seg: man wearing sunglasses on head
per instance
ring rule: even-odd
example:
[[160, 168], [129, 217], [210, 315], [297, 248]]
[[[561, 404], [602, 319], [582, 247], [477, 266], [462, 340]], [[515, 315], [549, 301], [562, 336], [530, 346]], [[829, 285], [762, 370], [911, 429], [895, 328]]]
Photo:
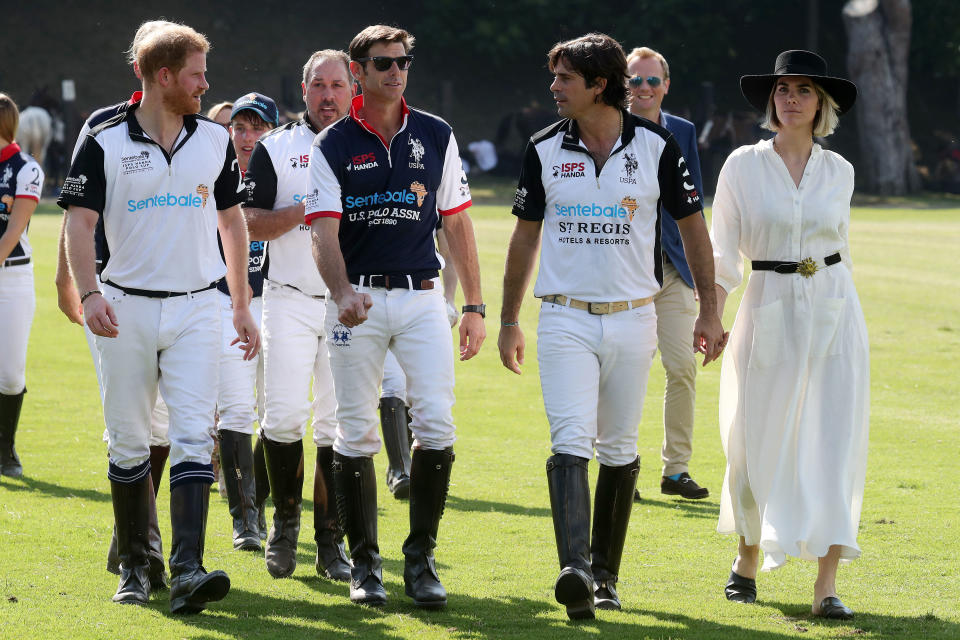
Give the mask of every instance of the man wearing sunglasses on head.
[[[689, 475], [688, 466], [691, 457], [694, 419], [696, 360], [688, 342], [697, 318], [697, 306], [693, 280], [677, 224], [669, 214], [661, 217], [661, 243], [663, 259], [663, 286], [654, 298], [657, 320], [657, 335], [662, 364], [666, 373], [666, 386], [664, 400], [664, 439], [662, 447], [663, 468], [661, 482], [661, 493], [691, 499], [708, 498], [709, 490], [697, 484]], [[669, 65], [661, 54], [647, 47], [634, 48], [627, 57], [630, 111], [667, 129], [679, 145], [698, 194], [703, 193], [695, 127], [690, 121], [661, 112], [661, 104], [670, 87]], [[637, 490], [635, 500], [641, 499]]]
[[438, 278], [440, 266], [433, 235], [441, 219], [466, 303], [460, 328], [460, 360], [476, 356], [485, 336], [477, 250], [468, 208], [472, 199], [450, 125], [431, 114], [408, 108], [403, 96], [412, 59], [413, 36], [401, 29], [376, 24], [361, 31], [350, 44], [351, 70], [362, 90], [351, 106], [350, 115], [318, 134], [311, 152], [305, 222], [312, 225], [314, 257], [333, 298], [327, 302], [326, 323], [331, 340], [330, 359], [335, 382], [339, 427], [334, 445], [334, 482], [353, 561], [350, 597], [357, 604], [384, 605], [386, 601], [377, 536], [377, 500], [373, 456], [379, 449], [376, 412], [378, 387], [387, 350], [393, 352], [408, 377], [407, 392], [415, 440], [410, 473], [410, 533], [403, 546], [405, 591], [420, 608], [444, 607], [447, 594], [437, 575], [433, 553], [450, 479], [455, 436], [451, 410], [454, 400], [454, 368], [450, 327]]

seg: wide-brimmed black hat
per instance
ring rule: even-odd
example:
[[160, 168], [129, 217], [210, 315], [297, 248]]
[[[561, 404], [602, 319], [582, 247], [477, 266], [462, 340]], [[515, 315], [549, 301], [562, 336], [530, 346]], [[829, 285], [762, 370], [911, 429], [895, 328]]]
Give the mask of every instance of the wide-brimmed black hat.
[[805, 76], [814, 80], [836, 101], [840, 114], [847, 112], [855, 103], [858, 92], [856, 85], [848, 80], [827, 75], [826, 61], [815, 53], [803, 50], [790, 50], [781, 53], [776, 59], [774, 73], [767, 75], [746, 75], [741, 77], [740, 82], [741, 92], [749, 103], [762, 112], [765, 112], [770, 95], [777, 78], [784, 76]]

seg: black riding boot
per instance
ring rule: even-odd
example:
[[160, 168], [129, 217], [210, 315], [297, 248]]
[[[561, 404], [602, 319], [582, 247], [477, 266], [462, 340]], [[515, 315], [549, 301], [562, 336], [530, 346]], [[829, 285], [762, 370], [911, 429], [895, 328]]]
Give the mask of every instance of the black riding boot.
[[212, 472], [209, 465], [203, 465], [210, 478], [204, 481], [182, 483], [174, 485], [177, 467], [193, 463], [182, 463], [171, 469], [170, 509], [172, 532], [172, 549], [170, 559], [171, 586], [170, 591], [170, 611], [176, 614], [189, 614], [201, 612], [208, 602], [218, 601], [225, 597], [230, 589], [230, 580], [226, 573], [219, 570], [208, 573], [203, 566], [205, 532]]
[[372, 457], [347, 457], [335, 452], [333, 460], [333, 475], [336, 492], [337, 508], [340, 522], [349, 543], [352, 563], [350, 590], [350, 598], [353, 603], [381, 606], [386, 604], [387, 596], [382, 577], [382, 563], [377, 540], [377, 500], [375, 471]]
[[169, 585], [169, 581], [166, 570], [166, 565], [158, 519], [156, 500], [170, 448], [168, 444], [167, 446], [150, 446], [151, 475], [152, 479], [152, 491], [150, 511], [150, 531], [149, 541], [150, 575], [151, 587], [152, 591], [166, 590]]
[[318, 574], [335, 581], [349, 582], [351, 577], [351, 565], [346, 556], [343, 539], [343, 533], [338, 523], [333, 475], [333, 446], [317, 447], [313, 498], [315, 540], [317, 544], [315, 567]]
[[270, 485], [266, 465], [262, 438], [257, 437], [253, 452], [254, 468], [254, 472], [256, 487], [256, 492], [255, 504], [257, 511], [259, 534], [260, 540], [266, 540], [268, 532], [268, 528], [266, 522], [266, 516], [265, 503], [270, 494]]
[[221, 462], [227, 493], [229, 509], [233, 522], [233, 549], [255, 551], [262, 551], [255, 502], [255, 482], [253, 468], [253, 455], [249, 435], [225, 429], [219, 431], [220, 440]]
[[144, 604], [148, 602], [151, 589], [149, 574], [150, 564], [148, 555], [149, 543], [149, 526], [151, 495], [151, 482], [149, 475], [134, 482], [121, 482], [111, 479], [111, 493], [115, 518], [116, 536], [120, 566], [120, 582], [112, 601], [127, 604]]
[[296, 556], [300, 525], [304, 469], [303, 444], [301, 440], [291, 443], [279, 443], [263, 437], [265, 458], [275, 509], [272, 526], [266, 543], [265, 558], [268, 571], [273, 578], [284, 578], [292, 575], [296, 567]]
[[413, 454], [411, 469], [410, 514], [410, 533], [403, 546], [405, 558], [404, 572], [405, 594], [413, 598], [415, 605], [426, 608], [440, 608], [446, 605], [447, 595], [436, 571], [433, 549], [436, 547], [439, 523], [443, 513], [448, 491], [452, 465], [455, 458], [452, 447], [442, 450], [416, 449]]
[[627, 465], [619, 467], [600, 466], [595, 495], [591, 550], [594, 584], [595, 606], [600, 609], [611, 610], [620, 610], [621, 606], [616, 587], [621, 560], [640, 466], [639, 457]]
[[558, 602], [566, 606], [568, 617], [572, 619], [591, 619], [595, 617], [594, 606], [593, 579], [589, 562], [590, 542], [589, 536], [590, 512], [590, 503], [587, 459], [567, 454], [555, 454], [547, 460], [547, 474], [552, 513], [559, 560], [561, 571], [555, 583], [555, 596]]
[[[149, 574], [151, 591], [167, 590], [169, 584], [158, 519], [156, 501], [157, 490], [155, 482], [157, 475], [153, 466], [153, 457], [151, 453], [151, 469], [150, 490], [147, 494], [149, 519], [148, 534], [148, 557], [150, 565]], [[114, 526], [109, 549], [106, 570], [116, 575], [121, 575], [117, 535], [117, 530]]]
[[406, 408], [402, 400], [395, 397], [385, 397], [380, 399], [380, 418], [384, 445], [388, 460], [388, 467], [386, 477], [387, 486], [396, 499], [405, 499], [409, 497], [410, 491], [410, 471], [411, 467], [410, 446], [407, 429], [408, 419]]
[[16, 478], [22, 477], [23, 471], [21, 463], [15, 449], [15, 436], [18, 426], [24, 396], [26, 389], [18, 394], [11, 395], [0, 394], [0, 475]]

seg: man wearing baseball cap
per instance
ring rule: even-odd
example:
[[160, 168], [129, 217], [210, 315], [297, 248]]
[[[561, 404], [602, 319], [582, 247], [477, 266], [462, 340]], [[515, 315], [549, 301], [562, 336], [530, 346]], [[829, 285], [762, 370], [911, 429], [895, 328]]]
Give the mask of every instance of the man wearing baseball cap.
[[257, 92], [251, 92], [236, 100], [231, 112], [229, 126], [233, 143], [237, 156], [241, 172], [245, 172], [256, 141], [265, 133], [279, 124], [279, 112], [275, 102], [269, 97]]
[[[262, 551], [260, 540], [266, 537], [265, 520], [260, 517], [261, 501], [255, 497], [267, 494], [265, 474], [255, 474], [251, 437], [254, 433], [254, 423], [262, 415], [263, 399], [263, 361], [261, 356], [245, 361], [242, 353], [231, 342], [232, 336], [227, 329], [232, 320], [231, 296], [225, 279], [217, 285], [221, 293], [221, 307], [225, 338], [222, 344], [217, 408], [219, 417], [217, 432], [220, 443], [220, 455], [229, 508], [233, 523], [233, 547], [241, 550]], [[234, 101], [230, 116], [229, 129], [241, 174], [245, 174], [254, 146], [259, 138], [278, 124], [279, 114], [275, 102], [263, 94], [251, 92]], [[249, 247], [248, 284], [252, 293], [250, 309], [259, 330], [262, 314], [263, 266], [264, 241], [252, 240]], [[249, 401], [255, 396], [258, 400], [256, 406]]]

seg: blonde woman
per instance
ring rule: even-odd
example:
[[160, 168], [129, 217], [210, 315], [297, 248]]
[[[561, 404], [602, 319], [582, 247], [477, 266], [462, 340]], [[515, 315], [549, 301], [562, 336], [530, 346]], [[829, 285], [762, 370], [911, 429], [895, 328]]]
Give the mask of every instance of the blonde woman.
[[822, 149], [813, 138], [831, 135], [839, 117], [853, 106], [858, 92], [854, 83], [827, 75], [825, 60], [809, 51], [786, 51], [777, 58], [774, 74], [741, 77], [741, 89], [750, 104], [767, 113], [763, 125], [777, 134], [771, 139], [735, 150], [722, 169], [713, 206], [713, 229], [718, 301], [721, 311], [727, 295], [741, 283], [744, 259], [752, 261], [752, 270], [721, 367], [720, 430], [728, 461], [717, 531], [739, 535], [739, 548], [725, 592], [728, 600], [754, 602], [759, 554], [763, 550], [765, 572], [784, 565], [788, 555], [818, 562], [819, 570], [814, 586], [812, 613], [828, 618], [850, 619], [854, 613], [837, 597], [836, 573], [839, 562], [859, 557], [857, 538], [864, 484], [868, 436], [869, 382], [868, 342], [864, 319], [852, 279], [848, 233], [854, 174], [852, 166], [838, 154]]

